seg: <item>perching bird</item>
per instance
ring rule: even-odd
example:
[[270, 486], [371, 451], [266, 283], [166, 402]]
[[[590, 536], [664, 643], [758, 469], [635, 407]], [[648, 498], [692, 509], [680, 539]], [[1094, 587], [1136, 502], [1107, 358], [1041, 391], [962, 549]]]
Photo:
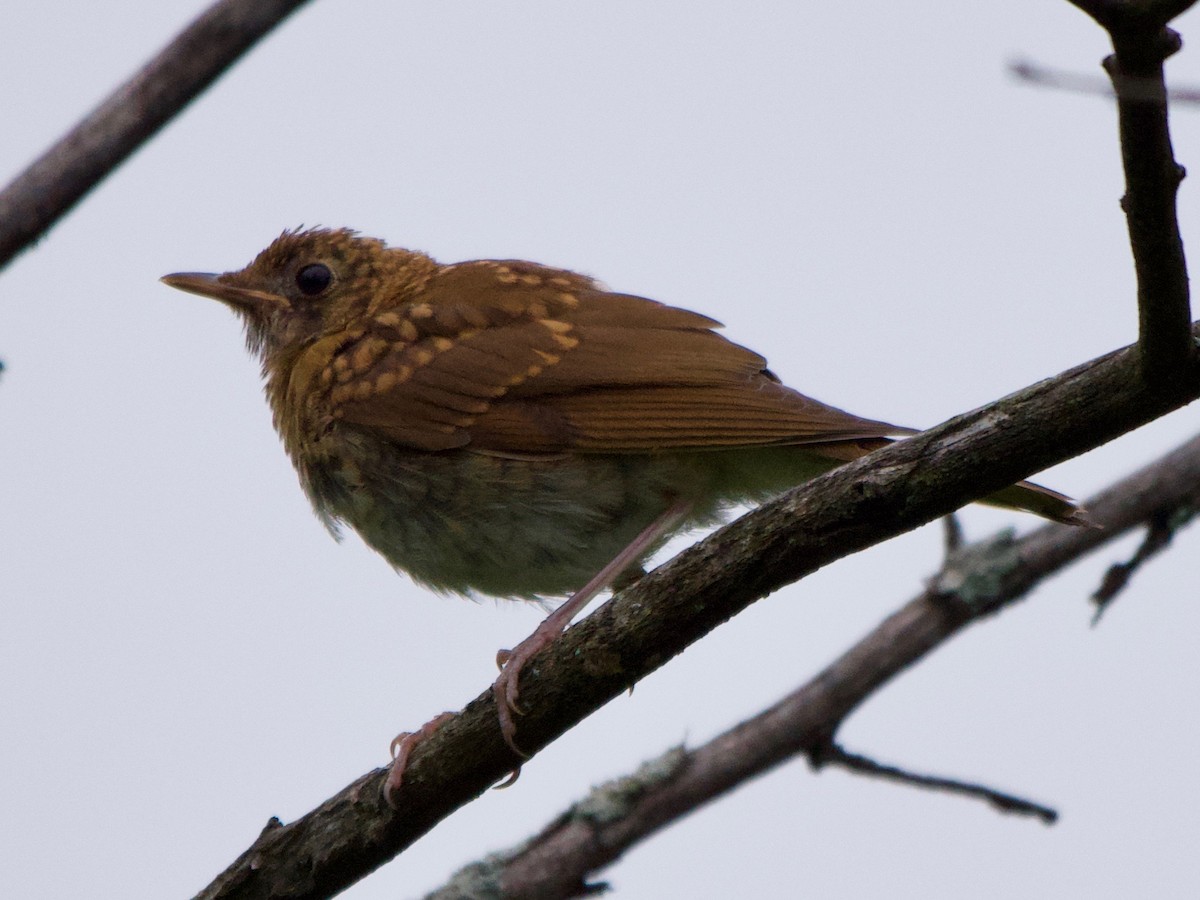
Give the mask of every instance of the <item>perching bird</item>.
[[[425, 255], [339, 229], [285, 232], [244, 269], [222, 275], [179, 273], [162, 278], [173, 287], [223, 301], [243, 318], [249, 345], [260, 356], [276, 428], [318, 516], [333, 530], [346, 523], [397, 568], [435, 590], [531, 599], [571, 595], [532, 635], [507, 654], [494, 689], [505, 740], [514, 748], [519, 672], [532, 656], [552, 642], [590, 598], [632, 571], [673, 533], [716, 521], [727, 507], [766, 498], [912, 431], [850, 414], [786, 388], [766, 367], [763, 357], [718, 335], [719, 323], [700, 314], [609, 290], [581, 274], [522, 261], [485, 259], [443, 266]], [[1084, 522], [1081, 510], [1066, 496], [1024, 481], [983, 500], [1065, 522]], [[400, 745], [388, 788], [398, 786], [408, 752], [433, 723]]]

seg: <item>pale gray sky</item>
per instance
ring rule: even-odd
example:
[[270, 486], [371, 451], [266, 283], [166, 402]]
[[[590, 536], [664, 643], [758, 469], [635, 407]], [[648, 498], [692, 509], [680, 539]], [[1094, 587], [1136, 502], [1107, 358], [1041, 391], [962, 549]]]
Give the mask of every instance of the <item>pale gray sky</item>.
[[[714, 315], [793, 387], [863, 415], [924, 427], [1133, 340], [1136, 323], [1113, 108], [1106, 100], [1019, 87], [1003, 71], [1014, 55], [1097, 74], [1105, 35], [1065, 1], [924, 4], [418, 3], [319, 1], [302, 10], [0, 277], [0, 723], [0, 892], [13, 897], [189, 897], [245, 848], [272, 814], [290, 821], [386, 757], [389, 738], [473, 697], [494, 677], [494, 651], [527, 635], [541, 615], [533, 606], [439, 598], [411, 585], [352, 537], [337, 546], [310, 513], [274, 432], [237, 323], [225, 309], [158, 284], [164, 272], [239, 268], [286, 226], [342, 224], [449, 260], [516, 256], [585, 271], [620, 289]], [[605, 874], [623, 897], [1190, 897], [1198, 895], [1196, 635], [1195, 529], [1139, 577], [1097, 630], [1086, 601], [1108, 563], [1132, 552], [1129, 540], [1048, 583], [1024, 606], [969, 632], [874, 698], [841, 733], [848, 747], [912, 768], [986, 782], [1059, 807], [1064, 818], [1051, 829], [973, 804], [792, 763], [660, 835]], [[512, 790], [487, 795], [344, 896], [358, 900], [419, 896], [470, 859], [520, 840], [593, 785], [682, 740], [699, 743], [792, 689], [914, 592], [939, 563], [939, 531], [930, 528], [840, 563], [760, 603], [540, 754]], [[6, 181], [202, 9], [198, 2], [44, 1], [7, 8], [0, 72], [0, 179]], [[1042, 476], [1044, 482], [1082, 497], [1190, 436], [1197, 416], [1186, 410]], [[1173, 120], [1179, 161], [1200, 169], [1200, 119], [1183, 110]], [[1031, 518], [973, 509], [964, 516], [972, 537]], [[1176, 81], [1200, 84], [1200, 56], [1187, 48], [1169, 67]], [[1180, 204], [1185, 240], [1196, 234], [1197, 187], [1186, 181]]]

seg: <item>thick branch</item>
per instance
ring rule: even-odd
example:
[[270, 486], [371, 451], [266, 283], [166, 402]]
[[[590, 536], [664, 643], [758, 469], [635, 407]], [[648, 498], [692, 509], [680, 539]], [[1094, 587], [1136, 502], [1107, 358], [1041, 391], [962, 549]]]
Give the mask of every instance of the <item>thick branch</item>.
[[[1082, 529], [1050, 524], [1015, 542], [987, 541], [962, 550], [958, 559], [990, 560], [990, 571], [975, 570], [974, 580], [995, 585], [987, 602], [963, 607], [937, 592], [950, 578], [945, 570], [926, 591], [881, 624], [817, 677], [773, 706], [693, 751], [676, 747], [633, 774], [597, 789], [529, 840], [464, 868], [444, 887], [426, 900], [475, 895], [463, 885], [488, 886], [508, 900], [578, 897], [589, 876], [623, 855], [631, 846], [741, 784], [798, 755], [809, 754], [837, 730], [846, 712], [867, 696], [873, 686], [885, 683], [953, 635], [971, 620], [1016, 603], [1044, 579], [1098, 547], [1170, 511], [1193, 506], [1200, 497], [1200, 436], [1089, 500], [1088, 507], [1104, 529]], [[834, 703], [829, 698], [841, 695], [858, 698], [852, 703]], [[953, 579], [965, 584], [960, 563], [952, 562], [948, 569], [961, 569]], [[830, 717], [831, 707], [844, 711]]]
[[57, 220], [258, 41], [306, 0], [220, 0], [191, 24], [142, 69], [0, 192], [0, 270], [7, 265], [20, 251], [40, 237]]
[[[522, 747], [533, 753], [757, 599], [837, 559], [911, 529], [1041, 469], [1103, 443], [1200, 396], [1200, 373], [1194, 369], [1166, 390], [1151, 391], [1139, 377], [1136, 349], [1130, 346], [823, 475], [727, 526], [614, 597], [526, 667], [521, 696], [530, 712], [521, 721]], [[379, 796], [385, 770], [375, 770], [297, 822], [269, 831], [200, 897], [210, 898], [288, 896], [299, 898], [328, 897], [400, 852], [445, 817], [502, 778], [519, 762], [501, 740], [490, 687], [416, 750], [397, 798], [400, 811], [392, 812]], [[859, 676], [862, 692], [829, 696], [825, 720], [840, 720], [883, 675]]]

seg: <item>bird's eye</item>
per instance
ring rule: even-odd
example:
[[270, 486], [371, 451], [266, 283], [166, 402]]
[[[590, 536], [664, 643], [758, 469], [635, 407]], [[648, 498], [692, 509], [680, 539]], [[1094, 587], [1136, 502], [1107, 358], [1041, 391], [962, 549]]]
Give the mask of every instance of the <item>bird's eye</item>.
[[321, 263], [314, 263], [305, 266], [298, 270], [295, 276], [295, 284], [299, 291], [306, 296], [314, 297], [325, 291], [331, 284], [333, 280], [333, 274], [329, 267]]

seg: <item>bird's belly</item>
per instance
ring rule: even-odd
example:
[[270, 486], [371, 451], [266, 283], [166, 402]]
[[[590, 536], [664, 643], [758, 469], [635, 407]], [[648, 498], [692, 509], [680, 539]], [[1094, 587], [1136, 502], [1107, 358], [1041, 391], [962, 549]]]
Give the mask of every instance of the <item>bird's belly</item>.
[[387, 560], [419, 582], [437, 590], [518, 598], [538, 598], [567, 594], [581, 587], [680, 496], [697, 504], [691, 524], [713, 517], [714, 504], [706, 501], [699, 472], [676, 457], [595, 455], [541, 459], [505, 458], [460, 451], [445, 453], [400, 452], [394, 447], [382, 454], [364, 446], [365, 454], [344, 455], [308, 469], [305, 485], [319, 514], [347, 523]]

